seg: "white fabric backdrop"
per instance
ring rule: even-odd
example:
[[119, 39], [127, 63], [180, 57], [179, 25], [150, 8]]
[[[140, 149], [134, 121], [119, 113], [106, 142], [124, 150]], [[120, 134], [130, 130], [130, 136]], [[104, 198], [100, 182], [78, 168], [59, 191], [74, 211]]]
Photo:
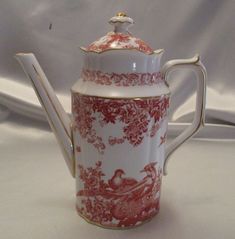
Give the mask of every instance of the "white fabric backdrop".
[[[208, 71], [207, 92], [207, 123], [235, 124], [235, 83], [234, 79], [235, 71], [234, 65], [235, 61], [235, 31], [234, 22], [235, 0], [222, 1], [218, 0], [179, 0], [175, 1], [165, 0], [156, 1], [152, 0], [139, 1], [129, 0], [125, 1], [105, 0], [94, 1], [86, 0], [43, 0], [39, 1], [33, 0], [1, 0], [0, 5], [0, 93], [0, 104], [7, 107], [11, 110], [41, 120], [45, 120], [36, 98], [32, 90], [31, 85], [13, 56], [16, 52], [31, 52], [35, 53], [54, 88], [59, 93], [62, 102], [70, 112], [70, 103], [69, 90], [79, 77], [82, 63], [78, 46], [85, 46], [113, 28], [107, 22], [117, 11], [125, 11], [137, 22], [131, 30], [135, 35], [145, 40], [154, 48], [165, 48], [164, 62], [170, 59], [191, 57], [198, 52]], [[192, 119], [192, 114], [194, 106], [194, 98], [195, 83], [192, 76], [189, 72], [181, 71], [173, 74], [170, 83], [172, 91], [171, 117], [173, 121], [188, 122]]]

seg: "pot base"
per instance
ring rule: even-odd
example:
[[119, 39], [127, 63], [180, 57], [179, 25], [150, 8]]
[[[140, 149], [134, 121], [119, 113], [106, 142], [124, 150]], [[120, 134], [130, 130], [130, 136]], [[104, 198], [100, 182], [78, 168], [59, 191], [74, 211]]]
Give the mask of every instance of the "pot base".
[[150, 217], [147, 219], [143, 221], [137, 225], [121, 227], [115, 226], [108, 226], [100, 224], [101, 223], [94, 222], [89, 219], [80, 213], [76, 205], [76, 210], [79, 216], [84, 219], [84, 220], [90, 224], [106, 229], [121, 230], [125, 230], [135, 228], [141, 226], [150, 221], [159, 213], [159, 209]]

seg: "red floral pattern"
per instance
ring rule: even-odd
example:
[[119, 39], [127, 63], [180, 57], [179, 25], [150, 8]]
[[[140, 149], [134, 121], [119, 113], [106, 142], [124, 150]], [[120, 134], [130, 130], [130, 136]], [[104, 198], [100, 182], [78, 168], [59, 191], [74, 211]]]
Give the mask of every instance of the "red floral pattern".
[[74, 128], [79, 131], [81, 137], [87, 140], [87, 142], [92, 144], [102, 155], [106, 147], [103, 138], [97, 134], [94, 124], [99, 124], [100, 127], [110, 124], [114, 124], [117, 122], [122, 123], [122, 132], [123, 136], [117, 138], [115, 135], [110, 135], [108, 141], [110, 145], [120, 144], [127, 141], [135, 147], [142, 143], [145, 136], [154, 137], [160, 126], [161, 122], [166, 117], [169, 104], [169, 96], [163, 96], [154, 98], [138, 99], [108, 99], [96, 97], [86, 96], [78, 94], [73, 94], [73, 104]]
[[81, 147], [80, 146], [76, 146], [76, 152], [80, 153], [81, 151]]
[[92, 102], [88, 99], [92, 97], [84, 97], [77, 95], [74, 94], [73, 97], [73, 104], [72, 102], [73, 111], [75, 114], [75, 120], [76, 124], [74, 126], [75, 130], [77, 129], [79, 132], [81, 137], [86, 139], [88, 143], [90, 143], [102, 154], [104, 153], [105, 145], [101, 137], [97, 135], [96, 131], [93, 127], [93, 124], [96, 119], [92, 111]]
[[113, 49], [135, 49], [146, 54], [153, 54], [154, 51], [148, 46], [145, 42], [138, 38], [136, 38], [130, 34], [110, 32], [96, 41], [90, 44], [86, 49], [86, 51], [101, 53], [101, 52]]
[[89, 81], [102, 85], [111, 85], [128, 87], [131, 86], [138, 86], [149, 85], [149, 86], [160, 83], [164, 82], [164, 80], [160, 72], [148, 73], [124, 73], [120, 74], [114, 73], [104, 73], [100, 71], [88, 70], [89, 69], [84, 69], [83, 68], [81, 78], [82, 76], [83, 81]]
[[100, 160], [96, 164], [95, 168], [89, 167], [85, 169], [82, 165], [78, 165], [79, 175], [80, 180], [83, 182], [83, 188], [77, 192], [77, 196], [80, 200], [77, 206], [77, 209], [80, 214], [92, 222], [97, 223], [103, 226], [114, 227], [128, 227], [137, 225], [157, 214], [159, 210], [159, 203], [162, 171], [155, 167], [156, 163], [150, 163], [144, 167], [145, 168], [139, 172], [147, 174], [140, 180], [137, 180], [133, 178], [129, 178], [122, 176], [126, 173], [121, 169], [116, 169], [112, 177], [106, 181], [102, 178], [106, 175], [102, 171], [102, 164]]

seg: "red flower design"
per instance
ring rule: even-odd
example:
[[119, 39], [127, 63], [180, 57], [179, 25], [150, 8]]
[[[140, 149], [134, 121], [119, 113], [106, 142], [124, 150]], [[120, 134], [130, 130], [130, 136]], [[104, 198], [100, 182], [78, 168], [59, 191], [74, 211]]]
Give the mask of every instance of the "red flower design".
[[139, 39], [132, 36], [133, 35], [122, 33], [117, 33], [111, 32], [92, 43], [88, 46], [86, 50], [89, 51], [98, 52], [102, 52], [111, 49], [135, 49], [146, 54], [152, 54], [153, 50], [143, 41]]
[[108, 140], [110, 145], [120, 144], [124, 143], [125, 139], [123, 138], [118, 138], [110, 136]]
[[136, 39], [135, 42], [139, 47], [138, 48], [140, 51], [145, 52], [152, 52], [152, 50], [144, 41], [140, 39]]
[[101, 136], [98, 135], [93, 125], [96, 122], [102, 127], [108, 124], [114, 124], [118, 122], [122, 123], [123, 136], [117, 140], [115, 135], [109, 136], [109, 144], [112, 145], [124, 143], [126, 139], [132, 146], [138, 146], [143, 140], [145, 136], [154, 137], [160, 126], [161, 122], [167, 114], [167, 110], [169, 106], [169, 97], [167, 96], [145, 99], [132, 100], [132, 99], [127, 100], [121, 99], [107, 99], [88, 96], [84, 96], [77, 94], [73, 94], [73, 110], [75, 122], [74, 128], [78, 130], [82, 138], [85, 138], [89, 144], [90, 142], [102, 155], [106, 147]]
[[102, 85], [111, 85], [128, 87], [131, 86], [152, 85], [164, 82], [164, 80], [160, 72], [150, 73], [124, 73], [120, 74], [114, 73], [104, 73], [100, 71], [92, 71], [87, 69], [83, 69], [82, 72], [81, 78], [85, 81], [89, 81]]
[[82, 147], [78, 146], [77, 145], [76, 150], [79, 154], [81, 152], [81, 148]]
[[108, 44], [109, 42], [110, 44], [116, 41], [119, 42], [128, 42], [130, 39], [130, 35], [119, 33], [115, 33], [108, 35], [110, 36], [110, 40], [108, 40]]

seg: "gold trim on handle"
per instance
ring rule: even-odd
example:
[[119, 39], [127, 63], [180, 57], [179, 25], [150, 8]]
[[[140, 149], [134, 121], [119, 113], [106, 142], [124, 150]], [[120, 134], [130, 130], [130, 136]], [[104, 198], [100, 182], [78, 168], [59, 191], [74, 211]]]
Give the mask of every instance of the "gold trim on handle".
[[[181, 66], [193, 64], [197, 64], [200, 60], [200, 58], [199, 54], [195, 54], [195, 56], [188, 60], [190, 61], [186, 63], [178, 63], [173, 66], [173, 67], [177, 66]], [[167, 71], [163, 73], [162, 72], [162, 77], [165, 78], [166, 83], [167, 82], [166, 78], [166, 74], [169, 72]]]
[[[204, 81], [203, 90], [202, 101], [200, 105], [199, 106], [201, 110], [200, 109], [199, 120], [197, 126], [193, 130], [190, 135], [183, 139], [182, 142], [175, 146], [167, 155], [164, 162], [164, 175], [166, 175], [166, 164], [171, 154], [177, 149], [186, 141], [190, 138], [196, 133], [197, 133], [199, 129], [205, 125], [205, 100], [206, 80], [207, 76], [206, 75], [206, 71], [203, 65], [198, 63], [200, 63], [200, 58], [199, 54], [196, 54], [193, 58], [189, 59], [188, 58], [188, 62], [183, 63], [176, 63], [170, 67], [162, 74], [165, 80], [166, 83], [167, 81], [167, 74], [172, 68], [180, 66], [193, 65], [198, 66], [203, 76]], [[194, 120], [191, 125], [188, 127], [192, 126]], [[182, 134], [184, 132], [183, 130]]]

